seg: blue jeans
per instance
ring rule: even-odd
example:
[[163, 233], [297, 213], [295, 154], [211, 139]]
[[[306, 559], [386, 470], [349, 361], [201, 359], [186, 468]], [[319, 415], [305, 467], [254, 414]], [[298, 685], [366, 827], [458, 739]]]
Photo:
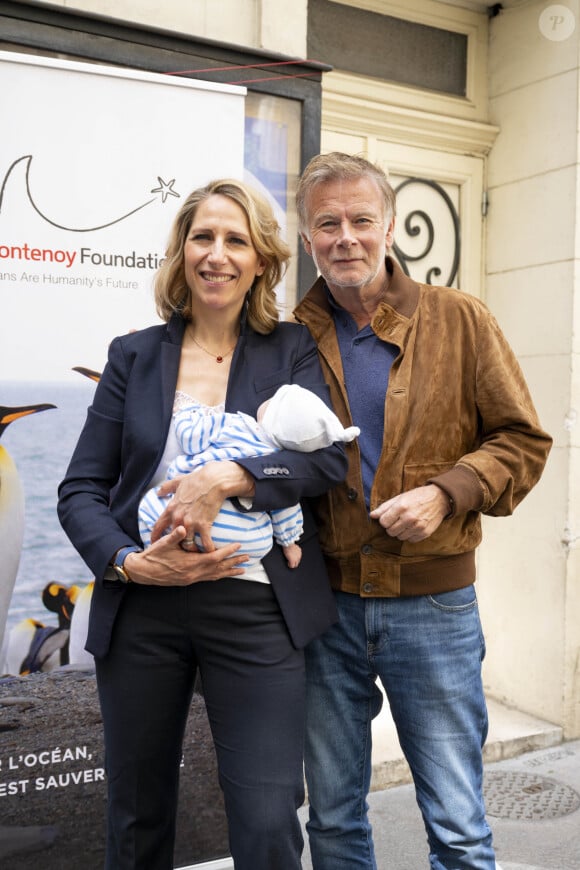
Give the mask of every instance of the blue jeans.
[[371, 721], [380, 711], [383, 697], [375, 681], [379, 677], [388, 698], [402, 748], [413, 775], [417, 800], [427, 832], [431, 870], [495, 870], [495, 861], [490, 828], [486, 822], [482, 791], [482, 746], [486, 739], [488, 722], [481, 677], [481, 663], [486, 652], [473, 585], [456, 591], [415, 597], [364, 599], [352, 594], [336, 593], [341, 621], [306, 648], [307, 706], [306, 771], [310, 808], [308, 831], [314, 870], [377, 870], [367, 803], [371, 772]]

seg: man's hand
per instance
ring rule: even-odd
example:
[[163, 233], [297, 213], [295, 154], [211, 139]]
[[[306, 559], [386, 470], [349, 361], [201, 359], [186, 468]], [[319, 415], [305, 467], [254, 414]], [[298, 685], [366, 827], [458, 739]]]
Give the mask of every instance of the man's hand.
[[370, 513], [371, 518], [376, 519], [389, 535], [403, 541], [416, 543], [424, 540], [433, 534], [450, 511], [450, 498], [441, 488], [433, 484], [416, 488], [387, 500]]

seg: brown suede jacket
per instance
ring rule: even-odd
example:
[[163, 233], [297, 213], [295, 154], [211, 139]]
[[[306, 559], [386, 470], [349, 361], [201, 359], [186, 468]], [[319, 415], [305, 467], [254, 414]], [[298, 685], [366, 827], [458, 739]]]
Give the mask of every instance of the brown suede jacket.
[[[496, 516], [509, 515], [540, 478], [553, 440], [541, 427], [518, 362], [492, 314], [479, 299], [454, 289], [418, 284], [405, 275], [396, 262], [388, 256], [389, 290], [395, 300], [394, 307], [383, 302], [371, 322], [378, 337], [397, 346], [400, 351], [391, 368], [386, 399], [383, 447], [371, 494], [371, 508], [402, 492], [433, 482], [452, 498], [453, 512], [430, 537], [419, 543], [402, 542], [387, 535], [378, 522], [369, 518], [364, 498], [358, 443], [348, 444], [349, 469], [346, 481], [319, 499], [317, 506], [320, 535], [334, 588], [364, 596], [393, 597], [441, 592], [469, 585], [475, 578], [475, 550], [481, 539], [481, 513]], [[294, 311], [296, 319], [308, 327], [318, 346], [319, 354], [336, 412], [344, 426], [352, 425], [337, 338], [323, 280], [319, 279]]]

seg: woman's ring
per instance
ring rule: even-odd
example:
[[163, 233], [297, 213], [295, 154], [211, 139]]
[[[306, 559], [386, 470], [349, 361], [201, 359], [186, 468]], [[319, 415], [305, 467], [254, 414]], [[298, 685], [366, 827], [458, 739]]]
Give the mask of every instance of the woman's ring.
[[193, 538], [186, 538], [186, 539], [181, 540], [180, 545], [182, 548], [187, 547], [191, 547], [195, 545], [195, 539]]

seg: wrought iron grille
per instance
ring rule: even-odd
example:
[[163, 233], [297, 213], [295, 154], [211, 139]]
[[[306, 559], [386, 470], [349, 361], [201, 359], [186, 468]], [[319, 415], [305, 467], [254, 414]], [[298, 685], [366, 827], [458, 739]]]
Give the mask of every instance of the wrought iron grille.
[[[450, 265], [444, 280], [440, 280], [445, 265], [431, 265], [426, 268], [424, 279], [420, 277], [421, 268], [413, 269], [415, 278], [429, 284], [436, 283], [451, 286], [457, 275], [460, 259], [460, 219], [454, 204], [445, 189], [436, 181], [417, 177], [409, 177], [395, 187], [395, 192], [398, 196], [401, 190], [412, 185], [426, 186], [436, 193], [443, 201], [451, 219], [452, 233], [452, 248], [449, 252]], [[419, 264], [430, 256], [436, 237], [436, 230], [433, 219], [423, 208], [413, 207], [403, 217], [402, 224], [408, 236], [424, 243], [418, 253], [405, 252], [400, 243], [393, 243], [393, 253], [407, 275], [411, 274], [409, 264]]]

